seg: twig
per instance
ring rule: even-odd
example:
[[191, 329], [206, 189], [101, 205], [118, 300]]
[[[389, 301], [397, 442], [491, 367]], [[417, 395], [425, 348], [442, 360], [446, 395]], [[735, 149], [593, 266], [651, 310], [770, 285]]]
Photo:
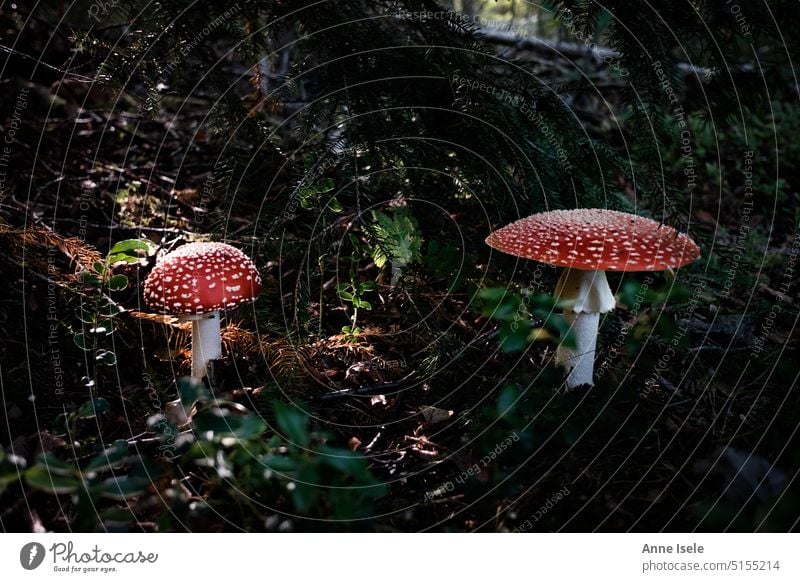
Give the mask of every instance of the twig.
[[[592, 49], [581, 44], [562, 41], [550, 41], [534, 36], [521, 36], [508, 32], [481, 29], [479, 33], [481, 37], [490, 43], [511, 46], [523, 50], [528, 50], [540, 52], [556, 53], [563, 58], [590, 58], [599, 65], [606, 59], [611, 60], [621, 59], [623, 55], [617, 51], [601, 47]], [[704, 79], [711, 75], [711, 69], [704, 67], [700, 67], [687, 63], [678, 63], [677, 68], [685, 74], [692, 74]], [[751, 69], [747, 66], [742, 66], [741, 71], [747, 71]]]
[[316, 401], [322, 402], [340, 399], [349, 396], [384, 394], [388, 394], [390, 390], [398, 391], [404, 387], [400, 382], [387, 382], [385, 383], [365, 385], [349, 389], [345, 389], [330, 393], [320, 395], [315, 398]]

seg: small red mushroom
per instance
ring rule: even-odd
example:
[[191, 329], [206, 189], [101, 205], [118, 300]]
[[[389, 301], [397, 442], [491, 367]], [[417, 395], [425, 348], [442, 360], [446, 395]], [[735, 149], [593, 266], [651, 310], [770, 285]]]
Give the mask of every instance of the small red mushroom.
[[221, 358], [220, 311], [232, 308], [256, 298], [261, 288], [261, 279], [253, 263], [242, 251], [228, 244], [211, 242], [199, 242], [184, 245], [162, 257], [145, 280], [143, 297], [149, 306], [164, 313], [181, 316], [183, 320], [192, 320], [192, 376], [198, 378], [206, 377], [208, 361]]
[[656, 271], [681, 267], [696, 260], [700, 254], [698, 246], [686, 235], [653, 220], [628, 213], [604, 209], [576, 209], [544, 212], [516, 221], [490, 234], [485, 243], [499, 251], [557, 266], [567, 267], [558, 280], [555, 291], [555, 298], [569, 301], [571, 306], [565, 309], [565, 317], [571, 325], [576, 344], [574, 350], [560, 345], [555, 360], [568, 371], [566, 382], [569, 389], [585, 384], [593, 385], [593, 371], [599, 315], [613, 309], [616, 304], [604, 271]]

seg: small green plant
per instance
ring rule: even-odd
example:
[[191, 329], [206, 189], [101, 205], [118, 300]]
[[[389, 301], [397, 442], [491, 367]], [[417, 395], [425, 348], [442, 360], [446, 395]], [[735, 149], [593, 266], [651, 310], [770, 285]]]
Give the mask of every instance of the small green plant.
[[390, 262], [392, 270], [392, 285], [396, 284], [403, 269], [421, 258], [422, 239], [417, 222], [410, 214], [406, 207], [392, 210], [391, 215], [380, 211], [373, 211], [374, 224], [365, 227], [366, 233], [377, 242], [372, 246], [364, 243], [358, 237], [351, 233], [349, 239], [353, 250], [350, 256], [349, 280], [337, 284], [336, 291], [339, 299], [352, 305], [353, 311], [350, 325], [343, 326], [341, 332], [351, 340], [355, 340], [361, 331], [357, 324], [359, 309], [372, 310], [372, 304], [364, 298], [365, 294], [377, 290], [377, 284], [373, 281], [359, 281], [356, 275], [359, 263], [365, 255], [370, 256], [377, 267], [381, 268]]
[[342, 333], [351, 338], [357, 337], [361, 331], [357, 324], [358, 313], [359, 309], [372, 310], [372, 304], [362, 298], [366, 293], [377, 290], [377, 284], [373, 281], [366, 281], [360, 282], [356, 281], [354, 271], [350, 270], [350, 282], [345, 282], [338, 284], [336, 289], [338, 297], [343, 301], [350, 303], [353, 307], [353, 313], [351, 317], [351, 325], [342, 327]]
[[543, 294], [515, 293], [503, 287], [483, 288], [478, 293], [480, 314], [500, 322], [498, 334], [501, 351], [510, 353], [524, 350], [530, 342], [546, 340], [556, 341], [560, 337], [560, 344], [574, 348], [574, 342], [569, 325], [560, 313], [555, 313], [559, 303], [551, 295]]
[[[298, 188], [297, 192], [300, 202], [300, 206], [304, 209], [309, 209], [318, 208], [321, 202], [321, 196], [333, 190], [335, 186], [334, 181], [330, 178], [325, 178], [318, 181], [303, 185]], [[332, 197], [328, 203], [332, 210], [337, 211], [342, 208], [335, 197]]]
[[364, 294], [377, 290], [377, 284], [373, 281], [359, 281], [356, 273], [360, 262], [363, 256], [370, 250], [358, 237], [350, 232], [349, 239], [352, 247], [352, 251], [349, 257], [350, 264], [348, 274], [349, 281], [344, 281], [336, 285], [336, 292], [339, 299], [353, 306], [353, 312], [350, 318], [352, 324], [342, 327], [342, 333], [353, 341], [360, 334], [361, 330], [357, 325], [357, 321], [359, 309], [372, 310], [372, 304], [364, 299]]
[[[103, 445], [98, 442], [71, 443], [68, 454], [47, 453], [40, 455], [32, 466], [26, 469], [23, 459], [5, 455], [0, 447], [0, 489], [18, 480], [21, 474], [29, 487], [55, 495], [69, 495], [76, 508], [74, 525], [84, 531], [135, 528], [138, 520], [169, 498], [171, 508], [155, 518], [163, 529], [174, 529], [178, 523], [201, 523], [209, 513], [235, 507], [243, 510], [248, 529], [275, 529], [281, 514], [326, 519], [330, 528], [347, 528], [351, 520], [365, 519], [374, 514], [374, 503], [386, 494], [386, 486], [373, 476], [363, 455], [330, 444], [333, 435], [310, 429], [308, 416], [301, 407], [276, 401], [268, 419], [234, 402], [213, 397], [202, 383], [192, 378], [180, 378], [178, 385], [180, 407], [192, 415], [178, 427], [160, 411], [147, 420], [150, 428], [143, 441], [119, 439]], [[77, 423], [108, 412], [107, 402], [95, 400], [84, 405], [60, 423], [73, 426], [55, 430], [71, 436]], [[155, 461], [154, 448], [171, 451]], [[202, 490], [202, 494], [190, 494], [190, 489]]]
[[205, 474], [204, 481], [210, 493], [208, 503], [215, 504], [225, 497], [232, 496], [237, 505], [252, 505], [253, 511], [264, 512], [255, 502], [262, 499], [271, 505], [276, 502], [290, 505], [290, 513], [346, 520], [370, 515], [373, 502], [386, 493], [385, 486], [372, 475], [363, 455], [330, 445], [332, 434], [310, 431], [308, 414], [296, 402], [293, 406], [277, 399], [273, 406], [274, 424], [236, 404], [212, 398], [201, 384], [189, 377], [181, 381], [181, 396], [184, 407], [198, 409], [191, 422], [196, 441], [183, 452], [182, 460], [194, 465]]
[[387, 262], [391, 264], [392, 274], [392, 286], [396, 285], [403, 270], [411, 264], [420, 260], [423, 240], [417, 220], [412, 215], [407, 207], [392, 209], [390, 214], [379, 211], [372, 211], [374, 223], [367, 227], [367, 232], [375, 239], [377, 244], [371, 249], [371, 255], [377, 267], [382, 268]]
[[[92, 268], [80, 272], [79, 281], [84, 291], [83, 299], [76, 315], [81, 323], [80, 330], [74, 333], [73, 340], [77, 347], [94, 355], [93, 362], [97, 365], [115, 366], [118, 360], [113, 350], [105, 348], [106, 342], [100, 341], [113, 333], [113, 318], [125, 310], [111, 298], [110, 293], [125, 290], [129, 284], [127, 276], [113, 272], [113, 266], [120, 263], [134, 263], [143, 259], [153, 249], [154, 244], [144, 239], [135, 239], [118, 242], [110, 250], [104, 261], [93, 263]], [[87, 377], [87, 384], [92, 383], [92, 379]], [[93, 377], [97, 376], [95, 367]]]
[[[92, 502], [96, 502], [101, 496], [113, 499], [124, 499], [145, 493], [152, 481], [160, 475], [151, 470], [149, 475], [136, 471], [143, 461], [135, 458], [129, 458], [129, 443], [122, 438], [112, 442], [110, 446], [90, 456], [89, 460], [81, 467], [77, 467], [72, 463], [61, 459], [53, 453], [44, 453], [38, 457], [36, 463], [24, 472], [27, 483], [37, 489], [56, 494], [79, 492], [79, 495], [87, 495]], [[108, 471], [121, 468], [128, 464], [127, 476], [121, 473], [108, 475]]]
[[[31, 466], [27, 468], [16, 459], [18, 473], [31, 488], [57, 495], [69, 494], [77, 508], [75, 526], [85, 531], [95, 529], [95, 509], [100, 519], [105, 520], [111, 511], [116, 511], [113, 506], [114, 502], [125, 501], [147, 493], [152, 485], [164, 472], [160, 466], [130, 448], [129, 441], [120, 438], [105, 445], [101, 439], [86, 433], [93, 426], [99, 427], [102, 419], [108, 415], [111, 406], [104, 398], [92, 398], [74, 411], [62, 414], [57, 417], [52, 428], [53, 435], [65, 438], [67, 454], [59, 456], [54, 452], [46, 452], [39, 455]], [[1, 468], [9, 463], [0, 462], [0, 486], [5, 485], [3, 477], [8, 475]]]
[[76, 411], [62, 413], [57, 416], [54, 422], [53, 429], [53, 434], [59, 436], [66, 436], [73, 440], [78, 432], [78, 426], [80, 421], [94, 419], [98, 425], [103, 415], [110, 410], [110, 404], [106, 399], [98, 397], [99, 398], [93, 398], [83, 404]]

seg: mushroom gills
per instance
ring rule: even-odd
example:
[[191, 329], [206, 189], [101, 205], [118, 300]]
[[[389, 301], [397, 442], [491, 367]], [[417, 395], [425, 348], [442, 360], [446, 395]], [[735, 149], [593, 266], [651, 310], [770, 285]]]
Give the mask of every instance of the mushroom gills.
[[575, 343], [575, 347], [559, 346], [556, 353], [556, 363], [564, 368], [568, 373], [565, 383], [570, 390], [584, 384], [593, 385], [593, 371], [600, 314], [607, 312], [614, 308], [616, 303], [610, 288], [604, 271], [569, 269], [564, 270], [557, 283], [554, 295], [559, 300], [568, 301], [572, 304], [565, 307], [564, 316], [569, 324]]
[[222, 355], [220, 333], [220, 315], [219, 310], [207, 313], [187, 316], [183, 317], [192, 321], [192, 376], [199, 379], [206, 376], [208, 363], [213, 360], [219, 359]]

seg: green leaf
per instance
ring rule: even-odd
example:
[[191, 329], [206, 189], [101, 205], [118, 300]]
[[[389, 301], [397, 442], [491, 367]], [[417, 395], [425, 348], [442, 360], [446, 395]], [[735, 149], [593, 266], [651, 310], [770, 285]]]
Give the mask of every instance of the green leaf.
[[506, 297], [509, 292], [507, 288], [503, 287], [488, 287], [480, 289], [479, 294], [480, 298], [488, 303], [498, 303]]
[[96, 457], [90, 461], [85, 470], [86, 472], [97, 471], [109, 468], [115, 468], [122, 465], [128, 454], [129, 446], [127, 441], [123, 439], [119, 439], [114, 441], [111, 446], [103, 451]]
[[48, 452], [40, 455], [37, 459], [37, 464], [46, 466], [49, 472], [62, 475], [72, 475], [76, 473], [73, 465], [61, 459], [52, 453]]
[[479, 297], [484, 303], [481, 308], [482, 315], [501, 321], [511, 321], [516, 319], [520, 319], [520, 312], [521, 298], [517, 295], [510, 292], [505, 288], [484, 288], [479, 291]]
[[354, 301], [354, 297], [351, 293], [344, 291], [337, 291], [339, 298], [345, 301], [352, 302]]
[[526, 318], [513, 322], [505, 322], [501, 324], [498, 336], [501, 350], [506, 353], [512, 353], [524, 350], [528, 346], [530, 333], [529, 320]]
[[93, 272], [87, 270], [83, 270], [80, 275], [80, 280], [83, 284], [97, 287], [101, 287], [101, 279], [96, 276]]
[[294, 486], [291, 493], [292, 499], [296, 510], [301, 513], [306, 513], [311, 510], [318, 498], [321, 491], [318, 485], [321, 479], [317, 463], [304, 463], [299, 469], [296, 481], [292, 482]]
[[[363, 250], [364, 246], [359, 238], [353, 233], [349, 231], [348, 236], [352, 247], [357, 253]], [[351, 271], [350, 280], [354, 279]], [[352, 256], [358, 258], [357, 254]]]
[[139, 261], [141, 257], [131, 255], [123, 254], [115, 254], [107, 256], [107, 260], [109, 265], [113, 265], [117, 263], [134, 263]]
[[151, 482], [163, 477], [167, 474], [163, 465], [143, 456], [139, 456], [139, 462], [132, 469], [129, 474], [130, 477], [144, 479]]
[[338, 213], [342, 212], [343, 206], [339, 200], [335, 197], [332, 197], [328, 203], [328, 206], [333, 212]]
[[112, 499], [123, 500], [147, 493], [151, 484], [151, 480], [144, 477], [122, 476], [114, 476], [103, 481], [97, 488], [101, 495]]
[[75, 492], [82, 483], [75, 471], [74, 467], [51, 454], [47, 453], [39, 458], [37, 464], [25, 471], [26, 481], [34, 488], [51, 493], [58, 494]]
[[92, 266], [95, 272], [101, 275], [103, 275], [106, 269], [106, 267], [104, 263], [100, 262], [94, 262]]
[[73, 341], [77, 347], [85, 351], [91, 350], [90, 340], [86, 336], [83, 332], [78, 332], [73, 335]]
[[97, 315], [94, 311], [89, 311], [83, 308], [77, 308], [75, 312], [77, 319], [84, 323], [94, 326], [97, 322]]
[[519, 391], [514, 385], [507, 385], [502, 391], [497, 401], [497, 415], [501, 417], [509, 415], [515, 407], [519, 397]]
[[308, 190], [316, 194], [321, 194], [326, 193], [334, 189], [335, 183], [332, 178], [326, 178], [319, 181], [308, 187]]
[[112, 247], [109, 251], [108, 255], [117, 254], [135, 254], [139, 251], [143, 251], [145, 254], [156, 245], [153, 243], [145, 239], [127, 239], [119, 242], [112, 246]]
[[81, 406], [76, 413], [77, 418], [84, 419], [88, 419], [93, 418], [108, 411], [110, 409], [110, 405], [104, 398], [93, 398]]
[[379, 247], [375, 247], [371, 252], [371, 254], [373, 261], [378, 268], [382, 268], [388, 262], [388, 258]]
[[423, 240], [418, 223], [407, 208], [391, 209], [392, 216], [380, 211], [373, 211], [374, 224], [366, 226], [367, 232], [377, 241], [377, 245], [371, 251], [372, 257], [378, 267], [382, 267], [389, 258], [396, 265], [406, 266], [421, 258], [421, 249]]
[[205, 402], [209, 401], [210, 396], [205, 386], [201, 380], [193, 377], [186, 376], [180, 378], [178, 382], [178, 390], [181, 403], [185, 410], [189, 410], [196, 402]]
[[240, 417], [242, 422], [235, 432], [235, 437], [243, 439], [248, 439], [259, 436], [265, 432], [267, 428], [266, 422], [255, 414], [250, 414], [244, 417]]
[[200, 412], [194, 416], [192, 424], [198, 437], [211, 441], [217, 441], [225, 437], [232, 437], [245, 440], [261, 435], [267, 428], [266, 423], [254, 414], [240, 415], [225, 408], [215, 407]]
[[142, 457], [139, 463], [135, 465], [127, 475], [115, 475], [106, 479], [97, 485], [93, 487], [93, 492], [112, 499], [123, 500], [147, 493], [154, 482], [163, 477], [165, 473], [161, 465], [152, 462]]
[[128, 279], [126, 275], [120, 274], [116, 274], [109, 279], [108, 286], [111, 291], [120, 291], [125, 289], [128, 285]]
[[295, 407], [279, 401], [275, 403], [275, 415], [276, 421], [284, 437], [296, 446], [305, 447], [310, 443], [310, 435], [308, 431], [308, 416], [303, 412]]
[[297, 463], [295, 459], [287, 455], [267, 455], [261, 459], [262, 464], [268, 469], [272, 470], [282, 475], [295, 471], [297, 468]]
[[291, 494], [295, 510], [301, 513], [306, 513], [312, 508], [320, 493], [320, 488], [312, 483], [301, 482], [294, 482], [294, 488]]
[[156, 245], [146, 239], [131, 239], [117, 242], [110, 250], [106, 258], [106, 264], [111, 265], [122, 262], [129, 263], [136, 262], [145, 256], [147, 256]]
[[360, 454], [347, 449], [335, 448], [323, 445], [319, 447], [320, 460], [327, 465], [347, 475], [355, 475], [364, 472], [366, 468], [364, 457]]
[[55, 418], [52, 429], [54, 435], [59, 436], [65, 435], [70, 431], [68, 430], [69, 424], [69, 414], [65, 413], [61, 413]]
[[306, 209], [310, 208], [319, 195], [331, 191], [335, 186], [334, 180], [330, 178], [326, 178], [311, 184], [301, 186], [298, 191], [301, 207]]
[[113, 352], [105, 350], [99, 350], [96, 357], [97, 362], [105, 365], [112, 366], [116, 365], [117, 361], [117, 357]]

